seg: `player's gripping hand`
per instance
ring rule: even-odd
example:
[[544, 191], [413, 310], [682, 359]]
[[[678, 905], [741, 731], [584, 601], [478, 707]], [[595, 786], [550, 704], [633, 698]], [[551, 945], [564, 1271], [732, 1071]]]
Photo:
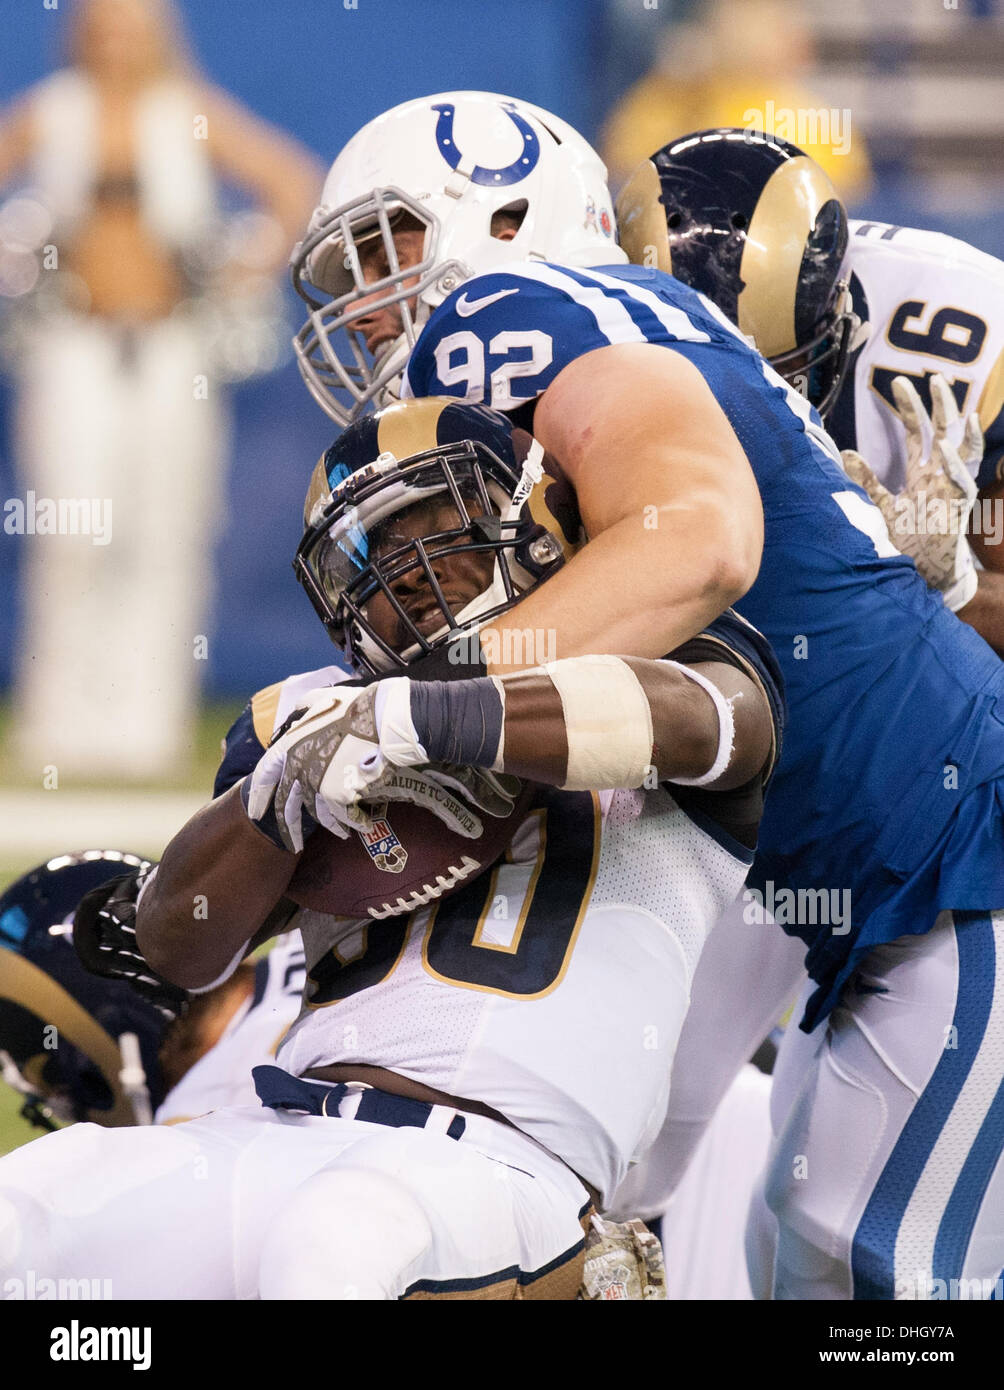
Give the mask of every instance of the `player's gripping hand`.
[[[245, 789], [244, 802], [248, 816], [262, 827], [272, 811], [282, 846], [296, 853], [302, 851], [305, 837], [318, 823], [342, 839], [349, 833], [345, 808], [354, 802], [367, 783], [376, 780], [385, 769], [372, 712], [373, 699], [368, 689], [354, 688], [345, 689], [335, 686], [309, 691], [302, 706], [284, 723], [260, 759]], [[358, 779], [350, 793], [346, 783]]]
[[983, 454], [983, 439], [976, 413], [961, 421], [952, 390], [940, 373], [931, 377], [932, 412], [929, 417], [911, 380], [900, 375], [891, 384], [898, 414], [906, 429], [906, 485], [898, 496], [887, 491], [858, 452], [843, 451], [843, 466], [853, 481], [863, 488], [883, 513], [892, 541], [902, 553], [909, 555], [929, 586], [942, 592], [946, 606], [955, 612], [970, 602], [977, 588], [977, 571], [968, 538], [969, 519], [979, 491], [972, 475]]
[[475, 839], [483, 828], [449, 793], [460, 790], [480, 811], [499, 816], [508, 814], [514, 799], [497, 777], [474, 769], [431, 766], [410, 722], [407, 678], [393, 678], [362, 688], [331, 687], [308, 692], [304, 708], [295, 712], [267, 749], [249, 779], [244, 800], [248, 816], [263, 828], [272, 818], [284, 848], [299, 853], [315, 822], [344, 839], [350, 830], [367, 824], [367, 805], [394, 800], [426, 806], [452, 830]]
[[73, 926], [73, 944], [78, 957], [88, 971], [107, 978], [124, 980], [169, 1021], [179, 1017], [187, 1007], [188, 993], [164, 979], [148, 964], [138, 946], [135, 927], [138, 896], [143, 884], [152, 870], [148, 864], [134, 872], [102, 883], [85, 895], [75, 911]]
[[[480, 768], [438, 762], [428, 764], [419, 769], [400, 769], [389, 767], [379, 779], [368, 787], [358, 804], [359, 810], [365, 814], [374, 804], [392, 801], [404, 801], [423, 806], [437, 816], [454, 832], [472, 839], [481, 838], [484, 823], [469, 808], [474, 805], [480, 813], [499, 818], [509, 817], [523, 785], [518, 778], [494, 773]], [[460, 794], [468, 804], [459, 807], [450, 796], [451, 791]]]

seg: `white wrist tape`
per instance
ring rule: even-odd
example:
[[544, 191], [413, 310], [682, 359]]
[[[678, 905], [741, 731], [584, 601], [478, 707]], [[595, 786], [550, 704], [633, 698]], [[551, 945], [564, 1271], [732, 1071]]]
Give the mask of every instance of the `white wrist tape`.
[[428, 756], [420, 741], [412, 719], [410, 699], [411, 683], [407, 677], [385, 678], [378, 683], [374, 711], [380, 748], [389, 763], [397, 767], [418, 766], [428, 761]]
[[652, 766], [653, 726], [648, 698], [632, 669], [618, 657], [590, 655], [547, 664], [539, 668], [548, 676], [560, 695], [565, 721], [568, 751], [567, 770], [563, 790], [591, 790], [640, 787]]
[[714, 702], [719, 719], [719, 743], [715, 760], [707, 772], [697, 777], [674, 776], [670, 781], [679, 785], [700, 787], [715, 782], [725, 771], [729, 764], [733, 752], [735, 731], [733, 711], [731, 703], [716, 686], [702, 674], [688, 666], [666, 659], [661, 664], [671, 666], [706, 690]]

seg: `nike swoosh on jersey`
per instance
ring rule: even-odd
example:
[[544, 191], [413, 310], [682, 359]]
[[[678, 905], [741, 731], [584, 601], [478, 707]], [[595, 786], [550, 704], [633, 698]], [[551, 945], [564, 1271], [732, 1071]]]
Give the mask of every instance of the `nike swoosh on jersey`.
[[461, 316], [465, 317], [473, 315], [482, 309], [504, 297], [518, 292], [518, 286], [494, 293], [475, 300], [469, 300], [465, 292], [458, 299], [455, 306], [456, 312]]

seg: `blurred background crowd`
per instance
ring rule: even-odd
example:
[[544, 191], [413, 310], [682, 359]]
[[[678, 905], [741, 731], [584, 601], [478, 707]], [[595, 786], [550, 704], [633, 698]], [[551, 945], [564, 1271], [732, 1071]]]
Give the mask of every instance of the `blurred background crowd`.
[[[822, 162], [854, 215], [946, 231], [1004, 257], [1004, 8], [993, 0], [585, 0], [304, 0], [281, 6], [258, 0], [32, 0], [8, 11], [0, 85], [0, 494], [5, 504], [0, 542], [1, 881], [50, 852], [102, 839], [153, 852], [208, 790], [220, 733], [253, 689], [332, 659], [333, 652], [290, 572], [306, 478], [334, 430], [299, 381], [288, 342], [300, 316], [284, 272], [289, 250], [318, 196], [325, 167], [354, 131], [380, 111], [410, 97], [462, 87], [515, 93], [563, 115], [604, 151], [615, 191], [640, 160], [674, 136], [720, 123], [776, 130]], [[42, 503], [56, 498], [111, 498], [112, 516], [91, 515], [88, 535], [44, 535]]]

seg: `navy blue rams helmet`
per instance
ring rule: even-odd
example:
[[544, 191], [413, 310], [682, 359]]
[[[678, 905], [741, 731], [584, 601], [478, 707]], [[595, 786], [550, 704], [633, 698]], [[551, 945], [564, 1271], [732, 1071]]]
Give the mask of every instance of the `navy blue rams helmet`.
[[633, 262], [663, 269], [713, 301], [786, 379], [803, 392], [824, 416], [833, 403], [847, 367], [848, 348], [856, 323], [850, 308], [846, 265], [848, 226], [846, 211], [823, 169], [797, 147], [778, 137], [747, 129], [719, 128], [689, 134], [667, 144], [639, 166], [618, 197], [617, 216], [621, 244]]
[[80, 900], [89, 890], [149, 863], [138, 856], [115, 850], [92, 850], [57, 856], [20, 877], [0, 898], [0, 1059], [4, 1079], [25, 1097], [24, 1116], [44, 1128], [55, 1128], [54, 1121], [90, 1120], [108, 1127], [147, 1121], [165, 1095], [157, 1054], [166, 1025], [164, 1017], [126, 984], [88, 974], [78, 959], [72, 944], [73, 915]]
[[[305, 531], [293, 567], [332, 639], [358, 673], [376, 675], [403, 671], [409, 663], [443, 647], [459, 634], [500, 615], [559, 568], [582, 539], [573, 490], [532, 435], [489, 407], [434, 397], [398, 403], [352, 424], [325, 453], [314, 470], [304, 508]], [[467, 552], [483, 569], [484, 588], [459, 606], [440, 584], [436, 561]], [[390, 642], [376, 631], [366, 609], [380, 593], [396, 616], [400, 641]], [[416, 534], [404, 534], [394, 523], [405, 511], [422, 506], [427, 526]], [[405, 591], [428, 584], [420, 618], [402, 602]]]

